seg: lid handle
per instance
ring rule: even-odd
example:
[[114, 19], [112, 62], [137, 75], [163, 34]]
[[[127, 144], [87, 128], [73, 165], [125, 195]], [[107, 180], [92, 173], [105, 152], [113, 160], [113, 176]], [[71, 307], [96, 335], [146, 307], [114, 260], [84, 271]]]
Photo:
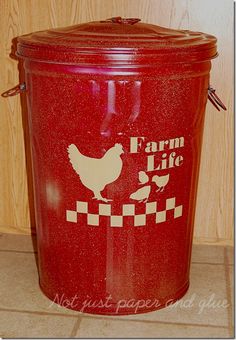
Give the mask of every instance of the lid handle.
[[127, 24], [132, 25], [142, 20], [138, 18], [123, 18], [119, 16], [118, 17], [114, 17], [104, 20], [106, 21], [100, 21], [103, 22], [109, 22], [123, 24]]

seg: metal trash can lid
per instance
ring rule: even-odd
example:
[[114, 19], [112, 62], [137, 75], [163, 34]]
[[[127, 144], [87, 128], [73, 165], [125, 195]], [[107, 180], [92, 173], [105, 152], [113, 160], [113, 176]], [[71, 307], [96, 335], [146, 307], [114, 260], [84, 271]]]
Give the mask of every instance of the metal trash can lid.
[[189, 63], [209, 60], [217, 56], [216, 43], [216, 38], [211, 35], [199, 32], [194, 32], [187, 30], [176, 30], [145, 23], [141, 23], [139, 18], [126, 18], [117, 17], [101, 21], [97, 21], [61, 28], [45, 30], [25, 35], [18, 37], [17, 52], [17, 56], [46, 62], [87, 65], [87, 64], [106, 65], [150, 65], [160, 63], [164, 63], [185, 62]]

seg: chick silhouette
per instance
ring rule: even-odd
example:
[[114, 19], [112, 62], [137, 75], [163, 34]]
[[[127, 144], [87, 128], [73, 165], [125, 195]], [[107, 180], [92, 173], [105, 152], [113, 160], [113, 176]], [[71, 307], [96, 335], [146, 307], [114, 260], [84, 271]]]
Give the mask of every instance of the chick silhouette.
[[147, 183], [149, 180], [149, 178], [147, 174], [143, 171], [139, 171], [139, 185]]
[[136, 200], [140, 203], [146, 203], [148, 200], [151, 190], [151, 185], [148, 185], [144, 186], [136, 191], [130, 195], [130, 198], [134, 200]]
[[152, 182], [154, 182], [158, 188], [156, 191], [156, 192], [160, 191], [161, 192], [163, 191], [165, 186], [168, 184], [170, 175], [168, 173], [167, 175], [161, 176], [156, 175], [152, 177]]
[[[151, 190], [151, 185], [146, 185], [144, 186], [143, 186], [130, 195], [130, 198], [134, 200], [136, 200], [140, 203], [146, 203], [149, 197]], [[146, 184], [149, 180], [149, 178], [145, 171], [139, 171], [138, 175], [139, 179], [139, 185], [141, 185]]]

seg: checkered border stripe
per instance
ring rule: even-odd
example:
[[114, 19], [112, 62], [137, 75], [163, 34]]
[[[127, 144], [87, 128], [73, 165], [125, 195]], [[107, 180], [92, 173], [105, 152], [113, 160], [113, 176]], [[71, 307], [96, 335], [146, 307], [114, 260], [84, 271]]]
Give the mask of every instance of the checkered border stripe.
[[140, 226], [146, 226], [146, 219], [147, 215], [154, 215], [156, 224], [168, 221], [167, 220], [167, 211], [173, 210], [173, 215], [174, 219], [182, 216], [183, 210], [183, 205], [176, 206], [176, 197], [166, 199], [166, 208], [162, 211], [158, 211], [157, 206], [157, 202], [149, 202], [145, 203], [145, 214], [135, 214], [135, 204], [123, 204], [122, 209], [122, 215], [111, 215], [111, 204], [107, 204], [99, 203], [98, 208], [99, 214], [93, 214], [89, 213], [88, 206], [88, 202], [80, 201], [76, 201], [76, 210], [66, 210], [66, 221], [74, 223], [77, 223], [79, 219], [79, 215], [83, 214], [87, 215], [87, 224], [90, 226], [99, 226], [99, 222], [100, 216], [105, 216], [110, 219], [110, 227], [123, 227], [123, 217], [130, 216], [134, 218], [133, 224], [135, 227]]

